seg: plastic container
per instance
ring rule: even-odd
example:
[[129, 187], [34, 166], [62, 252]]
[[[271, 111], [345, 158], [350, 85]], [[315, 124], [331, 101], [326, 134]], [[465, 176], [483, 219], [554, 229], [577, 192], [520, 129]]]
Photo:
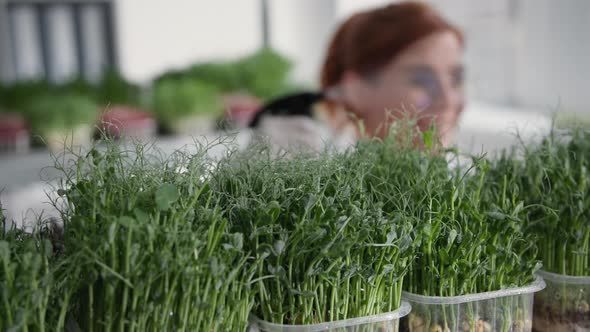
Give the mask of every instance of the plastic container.
[[576, 277], [540, 271], [538, 274], [545, 280], [547, 287], [541, 292], [535, 294], [533, 330], [539, 332], [583, 331], [590, 331], [590, 277]]
[[425, 296], [404, 292], [402, 298], [410, 303], [412, 307], [412, 311], [407, 319], [402, 320], [402, 326], [401, 331], [424, 332], [524, 332], [532, 330], [533, 307], [534, 293], [540, 291], [546, 286], [542, 278], [537, 276], [536, 280], [528, 286], [460, 296], [448, 297]]
[[400, 318], [405, 316], [411, 311], [411, 306], [403, 300], [400, 307], [394, 311], [377, 315], [336, 321], [309, 325], [285, 325], [272, 323], [261, 320], [253, 316], [251, 318], [251, 323], [250, 332], [314, 332], [318, 331], [345, 332], [395, 332], [399, 331], [399, 322]]

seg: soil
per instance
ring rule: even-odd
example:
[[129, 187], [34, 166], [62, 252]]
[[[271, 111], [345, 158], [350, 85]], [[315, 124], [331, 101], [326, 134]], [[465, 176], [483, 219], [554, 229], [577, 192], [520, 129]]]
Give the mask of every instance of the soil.
[[555, 307], [536, 298], [534, 307], [533, 332], [590, 332], [590, 311], [571, 310], [564, 313], [558, 312]]

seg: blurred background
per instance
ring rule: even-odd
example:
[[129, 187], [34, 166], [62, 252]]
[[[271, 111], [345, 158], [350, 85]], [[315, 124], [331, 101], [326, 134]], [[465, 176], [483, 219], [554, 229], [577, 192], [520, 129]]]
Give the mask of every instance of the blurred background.
[[[86, 146], [101, 133], [120, 138], [130, 137], [154, 140], [163, 150], [172, 151], [192, 142], [194, 136], [214, 137], [222, 130], [241, 128], [261, 103], [273, 97], [295, 90], [316, 87], [317, 77], [328, 41], [338, 23], [356, 11], [392, 2], [377, 0], [0, 0], [0, 190], [0, 198], [9, 218], [18, 220], [31, 213], [39, 214], [54, 176], [52, 155], [72, 146]], [[430, 0], [431, 4], [465, 32], [468, 103], [457, 136], [457, 147], [467, 152], [494, 154], [520, 139], [533, 140], [549, 130], [554, 118], [557, 126], [590, 125], [590, 99], [586, 97], [587, 80], [590, 74], [590, 0], [505, 0], [483, 1], [461, 0]]]

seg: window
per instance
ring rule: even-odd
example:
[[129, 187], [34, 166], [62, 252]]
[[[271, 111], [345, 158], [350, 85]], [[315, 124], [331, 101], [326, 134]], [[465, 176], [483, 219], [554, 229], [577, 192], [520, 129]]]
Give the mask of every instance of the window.
[[62, 82], [80, 74], [90, 81], [97, 81], [105, 68], [116, 68], [116, 55], [113, 37], [113, 4], [109, 1], [17, 1], [13, 0], [5, 3], [4, 13], [7, 33], [2, 36], [2, 53], [4, 77], [10, 80], [21, 80], [45, 78], [52, 82]]

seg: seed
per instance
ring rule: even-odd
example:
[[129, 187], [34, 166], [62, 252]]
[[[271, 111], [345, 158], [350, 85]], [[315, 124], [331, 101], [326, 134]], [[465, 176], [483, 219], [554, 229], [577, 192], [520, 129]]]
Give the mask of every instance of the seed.
[[410, 325], [414, 327], [418, 327], [423, 326], [425, 325], [424, 321], [422, 317], [411, 314], [409, 319], [410, 321]]
[[464, 320], [462, 324], [462, 330], [465, 332], [470, 331], [471, 327], [471, 325], [469, 321], [465, 320]]
[[422, 326], [412, 327], [410, 328], [410, 332], [426, 332], [426, 328], [423, 324]]
[[423, 318], [412, 313], [409, 318], [410, 326], [410, 330], [413, 332], [425, 332], [425, 324]]
[[441, 326], [442, 325], [434, 324], [436, 325], [432, 325], [430, 329], [430, 332], [443, 332], [443, 330]]
[[525, 325], [524, 321], [520, 320], [516, 320], [513, 325], [514, 329], [514, 332], [524, 332], [525, 330]]
[[491, 324], [488, 322], [481, 319], [479, 319], [476, 324], [476, 331], [479, 332], [491, 332], [492, 330]]

